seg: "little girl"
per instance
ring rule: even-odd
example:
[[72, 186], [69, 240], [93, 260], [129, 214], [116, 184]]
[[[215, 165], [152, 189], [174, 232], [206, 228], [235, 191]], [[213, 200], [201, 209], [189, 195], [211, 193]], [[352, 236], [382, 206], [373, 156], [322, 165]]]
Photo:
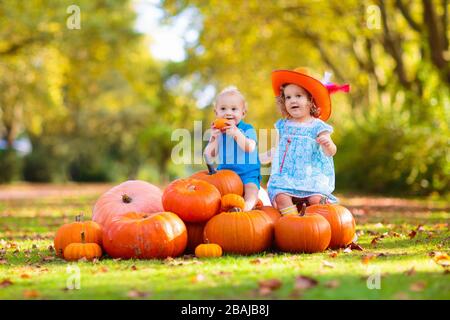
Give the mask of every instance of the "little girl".
[[205, 157], [210, 160], [218, 155], [219, 163], [218, 170], [225, 169], [231, 170], [237, 173], [240, 177], [244, 185], [245, 212], [251, 210], [255, 205], [258, 199], [261, 178], [260, 171], [260, 163], [257, 148], [257, 141], [256, 132], [253, 126], [243, 121], [247, 111], [247, 104], [243, 96], [236, 87], [230, 86], [219, 93], [215, 100], [214, 109], [217, 118], [223, 118], [227, 119], [227, 126], [220, 130], [213, 126], [211, 127], [212, 133], [209, 142], [204, 151]]
[[[268, 184], [268, 191], [272, 204], [280, 210], [282, 214], [298, 214], [297, 202], [305, 202], [310, 205], [320, 203], [322, 198], [326, 198], [328, 203], [337, 203], [337, 198], [332, 195], [335, 187], [335, 179], [333, 157], [338, 149], [330, 136], [333, 131], [332, 127], [325, 122], [331, 114], [331, 103], [329, 89], [327, 85], [308, 75], [307, 69], [298, 68], [293, 71], [285, 70], [277, 70], [272, 73], [272, 84], [279, 108], [285, 118], [278, 120], [275, 125], [279, 136], [279, 142], [273, 153], [271, 174]], [[348, 85], [337, 87], [333, 84], [330, 92], [339, 90], [348, 91]]]

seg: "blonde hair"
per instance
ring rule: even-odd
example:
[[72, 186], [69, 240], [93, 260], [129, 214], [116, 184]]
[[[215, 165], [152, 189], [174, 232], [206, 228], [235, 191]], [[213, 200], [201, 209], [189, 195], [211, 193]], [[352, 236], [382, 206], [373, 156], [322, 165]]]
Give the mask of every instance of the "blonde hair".
[[216, 97], [214, 101], [214, 108], [216, 108], [218, 99], [223, 95], [232, 94], [236, 95], [242, 99], [244, 107], [243, 110], [245, 113], [247, 110], [248, 105], [246, 100], [242, 93], [238, 90], [236, 86], [231, 85], [226, 87], [216, 96]]
[[[280, 88], [280, 95], [276, 97], [276, 103], [281, 112], [283, 116], [289, 118], [291, 117], [288, 112], [285, 105], [285, 99], [284, 90], [289, 84], [288, 82], [287, 84], [283, 84]], [[302, 87], [306, 92], [311, 103], [310, 110], [310, 115], [317, 118], [320, 114], [320, 109], [316, 104], [310, 92], [309, 92], [304, 88]]]

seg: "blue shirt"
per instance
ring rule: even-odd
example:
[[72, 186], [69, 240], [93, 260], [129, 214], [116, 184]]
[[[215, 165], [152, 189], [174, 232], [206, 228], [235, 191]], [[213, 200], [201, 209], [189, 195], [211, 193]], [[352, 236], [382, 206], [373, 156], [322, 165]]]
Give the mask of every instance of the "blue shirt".
[[[261, 164], [260, 163], [257, 146], [255, 148], [252, 153], [246, 152], [238, 146], [235, 140], [224, 132], [219, 138], [218, 142], [219, 146], [218, 150], [219, 162], [218, 170], [227, 169], [232, 170], [241, 176], [246, 174], [255, 173], [255, 176], [259, 176]], [[246, 138], [254, 140], [257, 144], [257, 137], [256, 132], [252, 125], [248, 124], [241, 120], [237, 126], [237, 127], [244, 135]]]

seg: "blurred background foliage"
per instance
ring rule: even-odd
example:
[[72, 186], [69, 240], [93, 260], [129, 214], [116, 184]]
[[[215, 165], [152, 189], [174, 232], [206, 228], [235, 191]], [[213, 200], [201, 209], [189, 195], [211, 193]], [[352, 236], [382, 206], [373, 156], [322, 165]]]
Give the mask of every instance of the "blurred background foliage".
[[[354, 190], [373, 193], [407, 195], [444, 195], [450, 188], [450, 47], [449, 2], [445, 0], [309, 1], [166, 0], [159, 3], [166, 16], [159, 23], [170, 25], [186, 12], [190, 12], [190, 26], [196, 37], [186, 37], [184, 61], [160, 61], [153, 57], [148, 47], [151, 39], [135, 30], [136, 13], [132, 1], [80, 0], [76, 3], [81, 9], [81, 30], [70, 30], [66, 26], [68, 2], [54, 0], [4, 1], [0, 5], [0, 136], [5, 145], [0, 150], [0, 181], [4, 183], [19, 180], [40, 182], [83, 181], [115, 181], [138, 178], [161, 184], [199, 169], [200, 166], [176, 165], [170, 157], [176, 142], [171, 140], [172, 130], [179, 128], [194, 129], [193, 120], [202, 120], [204, 130], [215, 117], [211, 105], [214, 94], [227, 85], [236, 85], [245, 95], [250, 106], [246, 120], [259, 129], [270, 129], [279, 116], [271, 89], [270, 74], [272, 70], [308, 66], [320, 79], [326, 70], [333, 72], [332, 81], [351, 84], [351, 94], [333, 94], [333, 113], [329, 122], [336, 128], [333, 137], [339, 149], [335, 157], [337, 192]], [[30, 139], [32, 151], [24, 156], [14, 148], [14, 142], [22, 138]]]

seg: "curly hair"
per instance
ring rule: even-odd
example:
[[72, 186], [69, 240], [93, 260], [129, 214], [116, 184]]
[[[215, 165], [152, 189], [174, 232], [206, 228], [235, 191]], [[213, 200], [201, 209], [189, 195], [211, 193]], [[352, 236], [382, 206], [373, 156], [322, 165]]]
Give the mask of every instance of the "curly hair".
[[[276, 103], [281, 112], [284, 118], [285, 117], [289, 118], [291, 117], [288, 112], [285, 105], [285, 99], [284, 90], [289, 84], [288, 82], [287, 84], [283, 84], [280, 88], [280, 95], [276, 97]], [[312, 103], [310, 110], [310, 114], [314, 117], [316, 117], [316, 118], [320, 116], [320, 109], [316, 104], [311, 94], [305, 89], [306, 93], [307, 91], [309, 101]]]

